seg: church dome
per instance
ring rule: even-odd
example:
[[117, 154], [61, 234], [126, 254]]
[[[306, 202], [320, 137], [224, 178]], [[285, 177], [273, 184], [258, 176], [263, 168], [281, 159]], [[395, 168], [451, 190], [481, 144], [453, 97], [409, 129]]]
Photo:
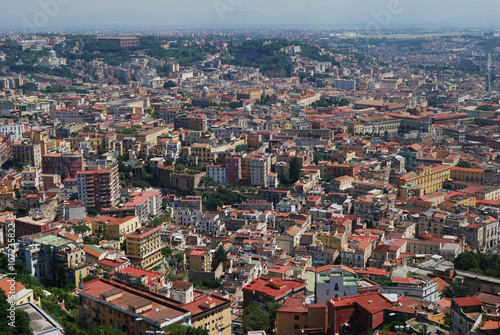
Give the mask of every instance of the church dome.
[[420, 241], [421, 240], [430, 241], [432, 240], [432, 236], [431, 234], [427, 232], [428, 233], [424, 233], [419, 236]]

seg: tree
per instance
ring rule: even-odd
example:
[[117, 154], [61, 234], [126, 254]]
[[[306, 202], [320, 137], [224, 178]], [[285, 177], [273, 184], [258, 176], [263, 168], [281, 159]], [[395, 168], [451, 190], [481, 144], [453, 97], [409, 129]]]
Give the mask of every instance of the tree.
[[135, 181], [134, 184], [135, 187], [146, 188], [150, 188], [151, 186], [152, 185], [148, 182], [143, 180], [137, 180], [139, 181]]
[[324, 160], [324, 153], [319, 151], [317, 151], [314, 153], [314, 157], [313, 159], [314, 163], [318, 164], [318, 162]]
[[420, 324], [418, 328], [418, 335], [429, 335], [428, 325], [426, 324]]
[[177, 85], [174, 81], [170, 80], [165, 82], [163, 87], [166, 89], [174, 87], [178, 86]]
[[273, 332], [275, 328], [276, 316], [277, 312], [282, 306], [282, 304], [275, 302], [269, 302], [264, 306], [264, 310], [269, 313], [269, 318], [270, 326], [269, 330], [272, 332]]
[[74, 226], [73, 229], [77, 234], [83, 234], [89, 231], [91, 231], [91, 228], [85, 225], [76, 225], [78, 226]]
[[444, 291], [443, 292], [446, 298], [457, 298], [464, 297], [468, 296], [468, 287], [461, 282], [457, 281], [453, 281], [451, 285], [445, 287]]
[[99, 211], [97, 209], [91, 208], [87, 210], [88, 214], [90, 215], [94, 215], [94, 216], [99, 214]]
[[458, 164], [455, 166], [459, 167], [466, 168], [471, 168], [472, 166], [469, 162], [462, 160], [460, 160]]
[[342, 107], [344, 106], [348, 106], [349, 104], [349, 100], [347, 98], [343, 98], [339, 100], [338, 105], [338, 106]]
[[251, 304], [244, 309], [242, 319], [245, 332], [257, 330], [263, 330], [269, 333], [270, 327], [270, 317], [269, 313], [257, 305]]
[[235, 152], [244, 152], [248, 150], [248, 146], [244, 144], [242, 144], [235, 147]]
[[299, 180], [300, 176], [301, 176], [302, 164], [301, 160], [297, 157], [295, 157], [290, 161], [290, 165], [289, 169], [290, 169], [289, 173], [291, 181], [291, 183], [294, 183]]
[[167, 245], [163, 248], [161, 250], [162, 255], [167, 258], [171, 258], [169, 257], [171, 256], [173, 251], [171, 247]]
[[219, 245], [216, 250], [214, 255], [214, 259], [216, 262], [216, 266], [218, 266], [218, 264], [223, 263], [228, 260], [228, 252], [224, 249], [223, 245]]
[[25, 311], [19, 310], [15, 311], [12, 319], [9, 318], [11, 305], [8, 303], [6, 293], [2, 290], [0, 290], [0, 329], [2, 329], [2, 334], [11, 335], [20, 335], [31, 334], [32, 329], [30, 327], [30, 319], [29, 315]]
[[125, 335], [127, 334], [117, 329], [110, 327], [103, 326], [101, 325], [89, 331], [88, 335]]
[[186, 326], [178, 324], [172, 324], [168, 326], [163, 328], [163, 332], [164, 331], [166, 335], [209, 335], [209, 331], [207, 329], [203, 328], [195, 328], [190, 326]]

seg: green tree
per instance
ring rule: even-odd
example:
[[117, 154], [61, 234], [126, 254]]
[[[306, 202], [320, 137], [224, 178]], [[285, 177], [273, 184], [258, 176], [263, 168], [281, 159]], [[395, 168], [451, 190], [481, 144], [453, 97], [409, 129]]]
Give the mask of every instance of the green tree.
[[135, 187], [146, 188], [150, 188], [151, 186], [152, 185], [148, 182], [144, 180], [137, 180], [139, 181], [135, 181], [134, 184]]
[[162, 255], [168, 259], [172, 255], [173, 251], [171, 247], [167, 245], [163, 248], [161, 250]]
[[214, 260], [216, 261], [215, 266], [217, 266], [221, 263], [224, 263], [228, 258], [228, 252], [224, 249], [223, 245], [219, 245], [216, 249], [214, 256]]
[[242, 144], [235, 147], [235, 152], [244, 152], [248, 150], [248, 146], [244, 144]]
[[453, 281], [451, 285], [445, 287], [444, 291], [443, 292], [446, 298], [457, 298], [464, 297], [468, 296], [468, 287], [461, 282], [457, 281]]
[[94, 216], [99, 214], [99, 211], [98, 210], [94, 208], [91, 208], [87, 210], [88, 214], [90, 215], [94, 215]]
[[77, 234], [83, 234], [89, 231], [91, 231], [91, 228], [85, 225], [76, 225], [78, 226], [74, 226], [73, 229]]
[[178, 86], [177, 85], [174, 81], [170, 80], [165, 82], [163, 87], [166, 89], [174, 87]]
[[242, 319], [245, 332], [257, 330], [263, 330], [269, 333], [270, 329], [270, 314], [256, 304], [251, 304], [244, 309]]
[[264, 310], [269, 314], [269, 323], [270, 325], [269, 330], [274, 333], [275, 328], [276, 316], [277, 312], [282, 306], [282, 304], [275, 302], [269, 302], [264, 306]]
[[472, 166], [469, 162], [462, 160], [460, 160], [456, 166], [458, 167], [467, 168], [471, 168]]
[[31, 334], [30, 319], [29, 315], [25, 311], [19, 310], [15, 310], [14, 314], [12, 319], [8, 318], [11, 316], [10, 311], [11, 305], [8, 303], [6, 293], [2, 290], [0, 290], [0, 329], [2, 329], [1, 333], [7, 335], [22, 335]]
[[102, 326], [102, 325], [92, 329], [87, 333], [90, 335], [126, 335], [126, 333], [114, 328], [110, 327]]
[[314, 163], [318, 164], [318, 162], [323, 160], [325, 159], [324, 157], [324, 153], [319, 151], [317, 151], [314, 153], [314, 157], [313, 159]]
[[349, 104], [349, 100], [347, 98], [343, 98], [339, 100], [338, 105], [338, 106], [342, 107], [344, 106], [348, 106]]
[[167, 335], [209, 335], [209, 331], [207, 329], [203, 328], [195, 328], [190, 326], [186, 326], [178, 324], [172, 324], [162, 329], [165, 333]]
[[301, 176], [302, 164], [301, 160], [297, 157], [295, 157], [290, 161], [290, 165], [289, 169], [290, 169], [289, 173], [291, 181], [291, 183], [294, 183], [299, 180], [300, 176]]

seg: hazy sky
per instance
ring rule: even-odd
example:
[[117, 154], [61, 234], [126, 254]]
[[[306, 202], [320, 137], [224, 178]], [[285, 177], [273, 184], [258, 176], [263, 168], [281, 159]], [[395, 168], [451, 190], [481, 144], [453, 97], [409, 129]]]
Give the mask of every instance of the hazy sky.
[[17, 29], [28, 26], [43, 30], [59, 27], [70, 27], [75, 26], [94, 27], [118, 25], [151, 25], [197, 27], [229, 27], [260, 25], [319, 26], [337, 26], [341, 25], [360, 26], [376, 24], [382, 28], [388, 28], [411, 25], [422, 27], [456, 26], [471, 27], [477, 25], [494, 27], [498, 24], [497, 17], [500, 12], [500, 1], [496, 0], [314, 0], [184, 0], [180, 1], [164, 0], [22, 0], [14, 1], [0, 0], [0, 29]]

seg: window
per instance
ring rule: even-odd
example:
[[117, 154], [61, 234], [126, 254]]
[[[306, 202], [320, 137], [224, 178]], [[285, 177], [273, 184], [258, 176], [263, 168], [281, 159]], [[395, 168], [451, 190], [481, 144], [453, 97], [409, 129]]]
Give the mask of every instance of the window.
[[335, 291], [338, 291], [339, 289], [338, 283], [335, 283]]
[[297, 324], [295, 324], [294, 327], [294, 329], [299, 329], [299, 325]]
[[299, 315], [295, 315], [294, 318], [294, 320], [300, 320], [300, 316]]

